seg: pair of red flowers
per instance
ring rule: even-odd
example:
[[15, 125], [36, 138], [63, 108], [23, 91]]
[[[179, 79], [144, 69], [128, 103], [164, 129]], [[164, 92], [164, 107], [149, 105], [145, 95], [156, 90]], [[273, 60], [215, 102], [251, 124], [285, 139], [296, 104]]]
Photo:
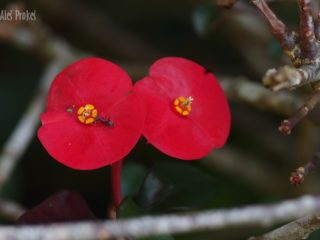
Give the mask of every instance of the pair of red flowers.
[[185, 160], [199, 159], [209, 153], [212, 149], [223, 146], [228, 136], [230, 127], [230, 114], [228, 104], [225, 96], [215, 77], [198, 64], [186, 59], [175, 57], [167, 57], [157, 61], [151, 66], [149, 75], [138, 82], [133, 86], [130, 77], [118, 66], [108, 61], [97, 58], [88, 58], [75, 62], [62, 71], [54, 80], [49, 91], [46, 112], [41, 115], [42, 125], [38, 133], [39, 139], [51, 156], [68, 167], [85, 170], [94, 169], [120, 161], [128, 154], [135, 145], [142, 133], [148, 141], [161, 151], [168, 155]]

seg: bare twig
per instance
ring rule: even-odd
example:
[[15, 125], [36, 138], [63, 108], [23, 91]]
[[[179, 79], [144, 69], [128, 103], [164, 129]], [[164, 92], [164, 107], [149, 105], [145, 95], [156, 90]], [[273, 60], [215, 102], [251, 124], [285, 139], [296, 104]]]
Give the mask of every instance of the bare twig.
[[304, 178], [310, 174], [312, 172], [319, 166], [320, 166], [320, 154], [319, 152], [314, 155], [313, 159], [303, 166], [298, 168], [293, 172], [292, 173], [289, 180], [293, 185], [297, 185], [301, 184], [304, 180]]
[[280, 21], [269, 7], [265, 0], [253, 0], [253, 2], [264, 15], [269, 22], [274, 35], [280, 43], [284, 51], [290, 58], [294, 66], [283, 66], [277, 69], [271, 69], [267, 71], [263, 79], [264, 84], [276, 91], [284, 88], [293, 89], [302, 85], [312, 83], [312, 87], [314, 91], [312, 95], [293, 117], [284, 120], [279, 128], [280, 131], [285, 134], [289, 134], [294, 126], [302, 119], [309, 114], [311, 110], [317, 106], [320, 100], [319, 95], [320, 63], [320, 45], [316, 37], [319, 37], [320, 27], [320, 18], [319, 16], [315, 27], [314, 24], [311, 6], [311, 0], [298, 0], [299, 12], [300, 20], [299, 35], [293, 32], [290, 32], [281, 20]]
[[319, 104], [320, 100], [320, 90], [316, 90], [312, 95], [299, 109], [293, 116], [288, 119], [284, 120], [279, 127], [279, 131], [286, 135], [290, 134], [292, 129], [306, 116], [307, 116], [310, 111], [311, 111]]
[[50, 240], [65, 240], [76, 239], [80, 240], [89, 239], [112, 239], [122, 237], [140, 237], [163, 234], [171, 234], [189, 232], [202, 230], [227, 229], [234, 227], [265, 227], [287, 221], [289, 221], [320, 210], [320, 200], [318, 197], [304, 196], [297, 199], [284, 201], [277, 204], [269, 205], [258, 205], [232, 209], [205, 211], [182, 215], [166, 215], [154, 217], [149, 216], [134, 219], [113, 221], [95, 222], [88, 222], [64, 224], [43, 225], [19, 227], [0, 227], [0, 239], [23, 240], [31, 240], [35, 239]]
[[252, 237], [248, 239], [250, 240], [297, 240], [306, 239], [310, 233], [311, 233], [319, 229], [320, 229], [320, 214], [315, 214], [310, 216], [304, 217], [283, 226], [263, 235], [258, 237]]
[[252, 3], [256, 5], [256, 6], [264, 15], [268, 21], [271, 26], [273, 34], [278, 40], [279, 41], [284, 52], [295, 62], [295, 59], [299, 56], [300, 52], [300, 50], [297, 46], [297, 34], [293, 31], [289, 31], [283, 22], [279, 19], [277, 17], [269, 7], [265, 0], [253, 0]]
[[314, 60], [317, 54], [318, 43], [316, 41], [314, 30], [314, 24], [312, 14], [311, 4], [311, 0], [298, 0], [299, 9], [300, 15], [300, 45], [301, 49], [302, 57], [311, 61], [315, 61]]
[[272, 111], [284, 115], [290, 115], [294, 113], [298, 108], [302, 104], [303, 100], [297, 96], [285, 92], [281, 92], [275, 93], [265, 88], [259, 84], [249, 80], [244, 77], [230, 77], [222, 76], [219, 77], [221, 85], [229, 98], [251, 105], [257, 108]]
[[[228, 174], [233, 176], [241, 181], [245, 182], [258, 189], [264, 190], [263, 192], [275, 194], [280, 194], [286, 192], [287, 186], [288, 184], [282, 181], [272, 169], [268, 169], [268, 167], [263, 165], [260, 161], [252, 156], [244, 154], [230, 147], [225, 147], [222, 149], [218, 149], [209, 154], [208, 156], [201, 160], [198, 161], [207, 168], [211, 168], [217, 171], [221, 171]], [[273, 186], [277, 186], [276, 188]]]
[[[294, 67], [285, 66], [278, 69], [272, 69], [267, 72], [263, 79], [264, 84], [276, 91], [284, 88], [293, 89], [302, 85], [315, 82], [320, 78], [320, 46], [315, 37], [315, 33], [310, 4], [310, 0], [298, 0], [300, 19], [300, 28], [299, 35], [293, 31], [289, 31], [282, 21], [278, 19], [265, 1], [266, 0], [256, 0], [252, 1], [263, 14], [269, 22], [274, 35], [280, 43], [285, 54], [289, 56], [294, 66]], [[299, 39], [301, 43], [297, 43]]]
[[42, 78], [37, 92], [31, 101], [26, 111], [15, 128], [13, 132], [5, 144], [1, 152], [0, 157], [0, 189], [10, 176], [12, 172], [18, 161], [25, 151], [33, 137], [36, 130], [37, 125], [39, 121], [39, 117], [43, 109], [46, 98], [47, 90], [54, 76], [58, 73], [65, 63], [59, 59], [59, 60], [47, 65], [47, 69], [45, 70]]

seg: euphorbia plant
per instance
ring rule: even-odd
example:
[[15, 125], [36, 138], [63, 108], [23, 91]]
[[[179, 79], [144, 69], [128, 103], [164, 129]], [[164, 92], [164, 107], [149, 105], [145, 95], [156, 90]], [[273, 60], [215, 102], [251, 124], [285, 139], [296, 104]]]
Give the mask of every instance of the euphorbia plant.
[[161, 151], [170, 156], [185, 160], [189, 160], [201, 158], [208, 154], [212, 149], [221, 147], [224, 145], [229, 134], [230, 126], [230, 112], [227, 100], [222, 89], [214, 75], [201, 66], [194, 62], [183, 58], [173, 57], [166, 57], [155, 62], [150, 68], [149, 75], [136, 83], [134, 91], [140, 95], [146, 105], [147, 111], [147, 116], [144, 125], [143, 134], [149, 142]]
[[53, 81], [48, 94], [46, 112], [41, 115], [41, 119], [42, 125], [38, 132], [38, 136], [42, 144], [53, 158], [70, 168], [82, 170], [89, 170], [98, 168], [112, 164], [112, 172], [115, 205], [119, 205], [121, 198], [119, 181], [121, 169], [121, 161], [132, 149], [140, 137], [145, 117], [145, 113], [144, 108], [138, 96], [132, 92], [132, 82], [129, 76], [121, 68], [110, 62], [99, 58], [86, 58], [72, 64], [62, 71]]
[[41, 117], [42, 125], [38, 133], [39, 139], [51, 156], [63, 164], [74, 169], [85, 170], [95, 169], [112, 164], [112, 182], [114, 203], [118, 207], [121, 201], [120, 177], [121, 173], [121, 162], [134, 146], [143, 132], [148, 141], [164, 153], [174, 157], [186, 160], [198, 159], [209, 153], [212, 149], [223, 146], [228, 136], [230, 127], [230, 113], [226, 98], [216, 78], [209, 72], [199, 65], [189, 60], [175, 57], [161, 58], [151, 67], [149, 75], [136, 83], [134, 89], [130, 78], [122, 69], [110, 62], [99, 58], [87, 58], [74, 63], [62, 71], [54, 80], [49, 91], [46, 111]]

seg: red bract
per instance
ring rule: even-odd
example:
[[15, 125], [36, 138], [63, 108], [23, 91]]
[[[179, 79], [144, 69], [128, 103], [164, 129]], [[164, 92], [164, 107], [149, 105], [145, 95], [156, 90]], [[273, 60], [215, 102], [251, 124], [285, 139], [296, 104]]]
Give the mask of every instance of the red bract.
[[38, 132], [38, 136], [41, 142], [52, 157], [69, 167], [76, 169], [93, 169], [108, 165], [120, 160], [127, 155], [134, 146], [141, 135], [145, 114], [144, 108], [138, 96], [132, 92], [132, 83], [130, 78], [121, 68], [110, 62], [99, 58], [87, 58], [72, 64], [62, 71], [54, 80], [49, 91], [46, 112], [41, 117], [42, 125]]
[[185, 160], [189, 160], [201, 158], [207, 154], [214, 148], [218, 148], [224, 145], [229, 134], [230, 124], [230, 113], [228, 104], [225, 95], [216, 78], [204, 68], [197, 64], [189, 60], [175, 57], [167, 57], [159, 60], [151, 66], [149, 75], [138, 82], [135, 86], [135, 91], [142, 97], [147, 108], [147, 115], [144, 127], [143, 134], [149, 142], [161, 151], [168, 155]]

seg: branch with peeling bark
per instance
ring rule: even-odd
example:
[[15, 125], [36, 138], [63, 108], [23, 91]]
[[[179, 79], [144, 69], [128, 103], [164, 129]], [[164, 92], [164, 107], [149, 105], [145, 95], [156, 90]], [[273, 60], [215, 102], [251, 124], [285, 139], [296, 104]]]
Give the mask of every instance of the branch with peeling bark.
[[320, 229], [320, 214], [316, 214], [308, 216], [299, 219], [283, 226], [263, 235], [258, 237], [252, 237], [247, 240], [297, 240], [306, 239], [310, 233], [311, 233], [319, 229]]
[[0, 227], [0, 239], [25, 240], [41, 239], [46, 240], [65, 240], [76, 239], [80, 240], [89, 239], [112, 239], [126, 237], [142, 237], [166, 234], [171, 234], [184, 233], [205, 230], [230, 229], [236, 227], [266, 227], [295, 219], [307, 215], [320, 211], [320, 197], [304, 196], [297, 199], [284, 201], [273, 205], [257, 205], [240, 208], [216, 210], [204, 211], [181, 215], [176, 214], [157, 216], [153, 217], [149, 216], [126, 220], [109, 221], [99, 222], [89, 222], [32, 226], [14, 227]]
[[[275, 91], [285, 88], [292, 90], [306, 84], [311, 84], [313, 92], [307, 100], [292, 117], [284, 120], [279, 127], [279, 131], [285, 134], [290, 134], [293, 128], [305, 117], [313, 110], [319, 109], [320, 97], [320, 40], [320, 8], [318, 11], [318, 17], [315, 23], [312, 15], [311, 0], [297, 0], [299, 11], [300, 20], [299, 33], [289, 30], [286, 26], [274, 13], [269, 7], [265, 0], [253, 0], [252, 2], [262, 13], [270, 24], [273, 34], [280, 44], [284, 53], [289, 57], [294, 67], [288, 66], [284, 66], [277, 69], [272, 69], [268, 70], [263, 78], [263, 83]], [[290, 178], [291, 183], [295, 185], [301, 184], [303, 180], [318, 164], [314, 164], [316, 157], [310, 162], [303, 167], [297, 168], [292, 174]]]
[[320, 19], [314, 24], [310, 0], [298, 0], [300, 20], [299, 35], [297, 32], [289, 30], [286, 26], [274, 13], [269, 7], [265, 0], [253, 0], [252, 2], [263, 14], [269, 23], [275, 37], [279, 42], [284, 53], [289, 57], [292, 62], [293, 66], [284, 66], [277, 69], [272, 69], [268, 70], [263, 78], [263, 83], [275, 91], [285, 88], [292, 90], [303, 85], [312, 83], [312, 85], [314, 92], [307, 102], [303, 105], [295, 116], [284, 121], [282, 123], [279, 130], [287, 134], [289, 134], [294, 126], [313, 109], [318, 106], [320, 101], [319, 94], [320, 64], [320, 46], [319, 39]]
[[285, 92], [279, 92], [275, 93], [265, 88], [259, 84], [252, 81], [245, 77], [237, 77], [219, 76], [219, 79], [222, 86], [229, 99], [235, 100], [239, 102], [242, 102], [257, 108], [274, 112], [283, 115], [290, 115], [294, 113], [303, 102], [303, 100], [301, 97]]
[[275, 37], [279, 42], [284, 52], [291, 60], [294, 66], [294, 67], [285, 66], [278, 69], [272, 69], [267, 72], [263, 80], [264, 84], [275, 90], [279, 90], [283, 88], [293, 89], [308, 83], [318, 81], [320, 74], [320, 46], [316, 37], [311, 9], [311, 4], [310, 0], [298, 0], [300, 19], [300, 23], [299, 34], [294, 31], [289, 30], [283, 22], [279, 19], [277, 17], [269, 7], [265, 0], [253, 0], [252, 3], [262, 12], [269, 23]]

